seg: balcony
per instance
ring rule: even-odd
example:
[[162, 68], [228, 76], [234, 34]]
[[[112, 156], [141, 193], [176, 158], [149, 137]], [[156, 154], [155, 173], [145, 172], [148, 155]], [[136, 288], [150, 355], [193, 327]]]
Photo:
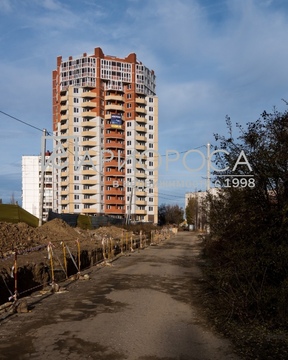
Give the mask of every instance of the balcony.
[[146, 192], [144, 191], [136, 191], [135, 194], [136, 196], [141, 197], [142, 196], [143, 197], [147, 196]]
[[136, 205], [141, 206], [146, 206], [147, 204], [148, 203], [144, 200], [137, 200], [135, 201]]
[[139, 125], [135, 127], [135, 130], [138, 132], [147, 133], [147, 130], [145, 126], [139, 126]]
[[[62, 124], [60, 124], [60, 131], [64, 130], [68, 130], [69, 126], [68, 122], [66, 121]], [[63, 135], [62, 133], [61, 135]]]
[[[68, 176], [68, 172], [66, 169], [65, 171], [61, 171], [61, 175], [59, 176], [64, 177], [66, 178]], [[65, 182], [68, 180], [63, 181]], [[62, 183], [61, 184], [62, 186]]]
[[97, 211], [96, 207], [92, 207], [90, 208], [83, 208], [81, 211], [81, 213], [86, 214], [96, 214], [97, 212]]
[[[93, 128], [97, 126], [97, 125], [96, 121], [88, 120], [90, 121], [84, 120], [83, 120], [81, 124], [79, 125], [83, 127], [88, 127]], [[82, 115], [83, 117], [83, 112]]]
[[114, 148], [124, 149], [125, 148], [125, 144], [126, 143], [122, 142], [111, 141], [105, 144], [105, 149]]
[[146, 215], [147, 213], [147, 211], [145, 210], [141, 210], [137, 209], [135, 212], [136, 215]]
[[84, 102], [80, 105], [84, 108], [96, 108], [97, 105], [96, 102], [90, 101], [86, 101]]
[[87, 140], [80, 142], [80, 144], [78, 145], [83, 146], [88, 146], [93, 147], [97, 146], [97, 142], [92, 140]]
[[83, 116], [81, 117], [91, 118], [95, 118], [97, 116], [97, 112], [95, 111], [83, 111], [81, 115]]
[[135, 109], [137, 113], [141, 113], [146, 114], [146, 110], [145, 107], [136, 107], [136, 109]]
[[115, 95], [111, 94], [106, 96], [105, 95], [105, 100], [108, 101], [117, 101], [124, 102], [124, 97], [122, 95], [116, 94]]
[[135, 137], [136, 141], [145, 142], [147, 141], [147, 138], [144, 136], [140, 135], [136, 135]]
[[[120, 139], [124, 140], [125, 136], [124, 137], [124, 132], [119, 133], [114, 131], [113, 131], [109, 133], [104, 134], [106, 135], [105, 136], [108, 140], [109, 138], [113, 139]], [[107, 127], [111, 127], [111, 123], [110, 125], [109, 123]]]
[[68, 114], [62, 114], [60, 117], [60, 121], [68, 120]]
[[105, 106], [105, 110], [111, 110], [124, 111], [124, 109], [123, 105], [117, 104], [109, 104]]
[[136, 120], [137, 122], [147, 124], [147, 119], [144, 117], [136, 116]]
[[145, 151], [146, 150], [146, 146], [141, 144], [136, 144], [135, 147], [135, 149], [141, 151]]
[[105, 203], [107, 205], [125, 205], [125, 200], [123, 199], [117, 199], [115, 196], [115, 198], [107, 200], [106, 198]]
[[145, 98], [143, 98], [137, 97], [136, 99], [136, 103], [140, 104], [147, 105], [147, 102]]
[[147, 178], [147, 174], [144, 172], [137, 172], [135, 175], [136, 178]]
[[84, 199], [80, 201], [83, 203], [90, 204], [96, 204], [97, 203], [96, 199], [90, 199], [92, 198], [87, 199], [83, 198]]
[[86, 131], [82, 131], [81, 134], [81, 136], [86, 137], [95, 137], [97, 136], [97, 132], [95, 131], [90, 130], [88, 131], [87, 129]]
[[65, 95], [61, 95], [60, 100], [61, 105], [63, 102], [67, 102], [68, 100], [68, 96], [65, 92]]
[[61, 198], [61, 205], [68, 205], [69, 203], [69, 199], [66, 199], [62, 200]]
[[104, 175], [110, 177], [108, 176], [115, 177], [125, 177], [125, 173], [120, 171], [117, 171], [117, 170], [113, 168], [109, 171], [108, 172], [106, 167], [104, 170]]
[[88, 175], [92, 176], [97, 175], [97, 174], [96, 170], [82, 170], [81, 174], [84, 175]]
[[60, 109], [61, 113], [63, 111], [67, 111], [68, 109], [68, 104], [61, 104]]
[[81, 98], [94, 98], [96, 97], [96, 93], [89, 91], [87, 92], [83, 92], [81, 96], [83, 97]]
[[125, 209], [118, 209], [114, 207], [111, 209], [105, 209], [105, 214], [108, 214], [121, 215], [119, 214], [124, 215], [125, 213]]
[[[97, 184], [97, 183], [96, 179], [83, 179], [81, 182], [82, 185], [93, 185]], [[92, 193], [96, 193], [96, 189], [95, 192]], [[84, 194], [84, 189], [83, 192]], [[87, 190], [86, 188], [85, 190]], [[93, 190], [94, 192], [94, 189]]]
[[89, 195], [97, 194], [97, 189], [93, 188], [88, 188], [90, 189], [83, 189], [81, 192], [81, 193]]

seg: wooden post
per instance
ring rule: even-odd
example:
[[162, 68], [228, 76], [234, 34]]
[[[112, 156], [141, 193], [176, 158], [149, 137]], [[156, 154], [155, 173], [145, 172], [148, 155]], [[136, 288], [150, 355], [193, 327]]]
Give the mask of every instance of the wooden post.
[[18, 277], [17, 272], [18, 274], [17, 263], [17, 249], [15, 249], [14, 260], [14, 299], [16, 302], [18, 295]]

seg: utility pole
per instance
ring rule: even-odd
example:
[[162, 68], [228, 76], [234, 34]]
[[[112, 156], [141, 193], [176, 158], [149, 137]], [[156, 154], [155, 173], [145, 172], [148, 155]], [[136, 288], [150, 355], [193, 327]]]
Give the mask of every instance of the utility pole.
[[210, 145], [211, 144], [207, 143], [207, 178], [206, 187], [207, 193], [210, 189], [210, 160], [211, 162], [210, 155]]
[[40, 227], [43, 223], [43, 212], [44, 194], [44, 188], [45, 170], [44, 172], [45, 167], [45, 163], [46, 145], [46, 133], [47, 133], [46, 129], [43, 129], [43, 134], [41, 140], [41, 162], [40, 166], [41, 172], [41, 176], [39, 200], [39, 225]]
[[[211, 162], [210, 155], [210, 145], [211, 144], [207, 143], [207, 180], [206, 187], [207, 195], [209, 194], [210, 188], [210, 160]], [[210, 217], [209, 214], [210, 210], [209, 201], [207, 203], [207, 220], [206, 218], [207, 224], [207, 234], [211, 233], [210, 232], [209, 217]]]

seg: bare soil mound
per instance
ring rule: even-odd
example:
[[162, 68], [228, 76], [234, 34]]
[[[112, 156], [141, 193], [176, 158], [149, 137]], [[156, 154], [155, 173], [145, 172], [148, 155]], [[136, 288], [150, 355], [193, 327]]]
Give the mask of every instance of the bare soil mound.
[[56, 243], [60, 244], [62, 241], [67, 242], [74, 242], [79, 239], [82, 248], [84, 247], [88, 249], [96, 245], [100, 245], [103, 238], [121, 239], [124, 233], [124, 237], [127, 230], [124, 230], [115, 226], [103, 227], [93, 230], [82, 230], [78, 228], [72, 228], [67, 223], [60, 219], [54, 219], [37, 228], [33, 228], [25, 223], [14, 224], [5, 222], [0, 222], [0, 257], [5, 257], [11, 254], [15, 249], [19, 252], [42, 245], [48, 245], [49, 242], [56, 244]]
[[0, 222], [0, 256], [5, 257], [15, 250], [21, 251], [41, 245], [47, 244], [50, 242], [57, 242], [73, 240], [74, 241], [78, 239], [81, 241], [85, 241], [87, 234], [81, 233], [69, 226], [63, 220], [55, 219], [37, 228], [31, 227], [25, 223], [11, 224], [13, 223]]

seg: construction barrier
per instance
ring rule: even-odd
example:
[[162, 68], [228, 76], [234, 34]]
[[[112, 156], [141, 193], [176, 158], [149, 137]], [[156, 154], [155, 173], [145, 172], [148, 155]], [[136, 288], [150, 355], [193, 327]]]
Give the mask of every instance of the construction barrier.
[[[3, 263], [3, 270], [0, 269], [0, 286], [2, 295], [6, 291], [7, 296], [1, 298], [0, 311], [3, 310], [3, 303], [8, 300], [10, 306], [20, 298], [27, 296], [38, 290], [47, 288], [52, 293], [59, 291], [59, 283], [70, 279], [74, 280], [83, 278], [80, 272], [88, 269], [93, 266], [104, 266], [110, 263], [120, 256], [124, 256], [136, 250], [144, 249], [149, 245], [157, 245], [164, 240], [170, 238], [173, 234], [170, 229], [152, 230], [149, 239], [141, 230], [138, 236], [130, 232], [122, 232], [119, 241], [109, 237], [102, 237], [101, 246], [88, 251], [87, 249], [81, 249], [81, 244], [80, 240], [60, 242], [56, 241], [50, 242], [46, 245], [42, 245], [21, 251], [14, 250], [13, 254], [6, 258], [0, 259], [0, 267]], [[23, 264], [19, 265], [19, 260], [23, 257], [35, 252], [40, 252], [43, 259], [43, 251], [47, 251], [46, 259], [46, 263], [42, 263], [42, 269], [39, 264], [29, 265], [30, 268]], [[7, 268], [11, 270], [9, 275]]]

